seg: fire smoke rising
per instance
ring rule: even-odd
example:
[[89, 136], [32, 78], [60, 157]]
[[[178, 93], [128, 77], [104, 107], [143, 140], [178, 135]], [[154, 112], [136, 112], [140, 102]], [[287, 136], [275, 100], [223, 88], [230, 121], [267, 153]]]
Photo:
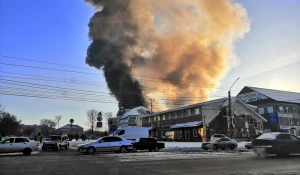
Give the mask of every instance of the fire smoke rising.
[[[182, 105], [207, 100], [210, 90], [217, 86], [219, 81], [236, 62], [234, 51], [234, 46], [237, 41], [243, 38], [248, 31], [250, 25], [246, 11], [240, 4], [230, 0], [221, 0], [215, 1], [199, 0], [84, 0], [99, 10], [90, 20], [89, 27], [89, 36], [92, 41], [87, 51], [86, 64], [98, 68], [102, 68], [109, 88], [119, 102], [119, 106], [130, 108], [147, 104], [142, 94], [143, 92], [156, 100], [156, 104], [161, 108], [167, 108], [173, 105]], [[153, 77], [171, 80], [167, 81], [148, 78]]]

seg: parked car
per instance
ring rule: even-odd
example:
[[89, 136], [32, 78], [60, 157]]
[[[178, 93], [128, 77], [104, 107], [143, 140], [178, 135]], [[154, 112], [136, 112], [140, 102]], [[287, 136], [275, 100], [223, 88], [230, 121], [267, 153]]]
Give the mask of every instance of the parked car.
[[286, 156], [293, 153], [300, 153], [300, 138], [292, 134], [286, 133], [272, 132], [274, 133], [268, 133], [264, 134], [252, 141], [253, 150], [257, 155], [263, 157], [269, 154], [275, 154], [279, 156]]
[[156, 152], [160, 150], [161, 149], [165, 148], [165, 144], [163, 143], [158, 143], [156, 139], [154, 138], [137, 138], [135, 142], [133, 144], [133, 152], [137, 152], [137, 150], [148, 150], [150, 152], [154, 151]]
[[86, 154], [93, 154], [96, 152], [119, 152], [124, 153], [130, 151], [134, 150], [133, 149], [132, 141], [124, 139], [120, 137], [114, 136], [107, 136], [98, 139], [95, 141], [91, 143], [89, 143], [83, 144], [78, 146], [78, 152]]
[[252, 143], [250, 142], [248, 142], [245, 144], [245, 148], [250, 149], [252, 149]]
[[69, 140], [67, 136], [68, 135], [53, 135], [51, 136], [50, 137], [50, 138], [43, 142], [42, 150], [45, 151], [47, 151], [49, 149], [53, 149], [58, 151], [62, 149], [63, 148], [68, 149], [69, 145]]
[[123, 127], [119, 128], [118, 129], [118, 130], [113, 133], [112, 136], [118, 136], [125, 139], [130, 140], [135, 140], [140, 137], [149, 137], [149, 132], [150, 128], [144, 127], [126, 127], [122, 128]]
[[216, 138], [221, 138], [228, 137], [223, 134], [214, 134], [211, 136], [211, 140], [214, 140]]
[[24, 155], [29, 155], [34, 151], [39, 151], [41, 150], [41, 146], [39, 142], [29, 140], [28, 138], [22, 137], [8, 137], [10, 138], [6, 138], [4, 141], [0, 142], [0, 153], [10, 153], [23, 152]]
[[228, 138], [224, 137], [225, 138], [216, 138], [210, 141], [211, 142], [202, 143], [202, 144], [201, 148], [205, 150], [211, 149], [216, 150], [221, 149], [226, 150], [224, 149], [228, 148], [232, 150], [234, 150], [238, 146], [236, 141], [232, 140]]

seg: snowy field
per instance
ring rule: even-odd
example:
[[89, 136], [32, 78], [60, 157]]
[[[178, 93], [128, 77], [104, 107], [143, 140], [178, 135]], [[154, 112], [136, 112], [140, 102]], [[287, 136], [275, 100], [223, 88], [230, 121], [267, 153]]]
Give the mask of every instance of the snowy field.
[[[165, 147], [166, 149], [171, 148], [201, 148], [202, 144], [202, 142], [162, 142], [165, 143]], [[73, 140], [69, 142], [70, 144], [70, 148], [73, 149], [77, 149], [77, 147], [78, 145], [86, 143], [90, 143], [94, 141], [95, 140], [91, 140], [85, 141], [79, 140], [77, 141]], [[238, 142], [238, 149], [244, 149], [247, 142]]]

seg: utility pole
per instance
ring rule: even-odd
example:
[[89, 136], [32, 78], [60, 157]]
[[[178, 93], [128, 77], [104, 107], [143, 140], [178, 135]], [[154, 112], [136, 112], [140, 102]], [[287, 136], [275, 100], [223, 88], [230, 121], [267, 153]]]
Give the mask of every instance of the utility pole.
[[151, 104], [151, 114], [153, 111], [153, 103], [154, 99], [152, 99], [147, 96], [143, 93], [142, 93], [146, 98], [150, 100]]
[[234, 83], [233, 83], [228, 92], [228, 114], [230, 122], [229, 126], [229, 130], [230, 138], [232, 138], [233, 133], [232, 128], [233, 130], [233, 118], [232, 114], [231, 99], [231, 89], [235, 83], [239, 80], [239, 76]]

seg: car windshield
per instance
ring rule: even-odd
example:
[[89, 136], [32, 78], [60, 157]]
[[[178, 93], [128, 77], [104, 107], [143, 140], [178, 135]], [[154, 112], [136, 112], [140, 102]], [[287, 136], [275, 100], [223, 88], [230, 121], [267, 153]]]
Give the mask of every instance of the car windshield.
[[50, 140], [54, 141], [57, 140], [61, 140], [61, 136], [52, 136], [51, 135]]
[[268, 140], [271, 139], [269, 140], [274, 139], [278, 136], [278, 134], [272, 133], [267, 133], [265, 134], [264, 134], [258, 137], [257, 139], [266, 139]]

